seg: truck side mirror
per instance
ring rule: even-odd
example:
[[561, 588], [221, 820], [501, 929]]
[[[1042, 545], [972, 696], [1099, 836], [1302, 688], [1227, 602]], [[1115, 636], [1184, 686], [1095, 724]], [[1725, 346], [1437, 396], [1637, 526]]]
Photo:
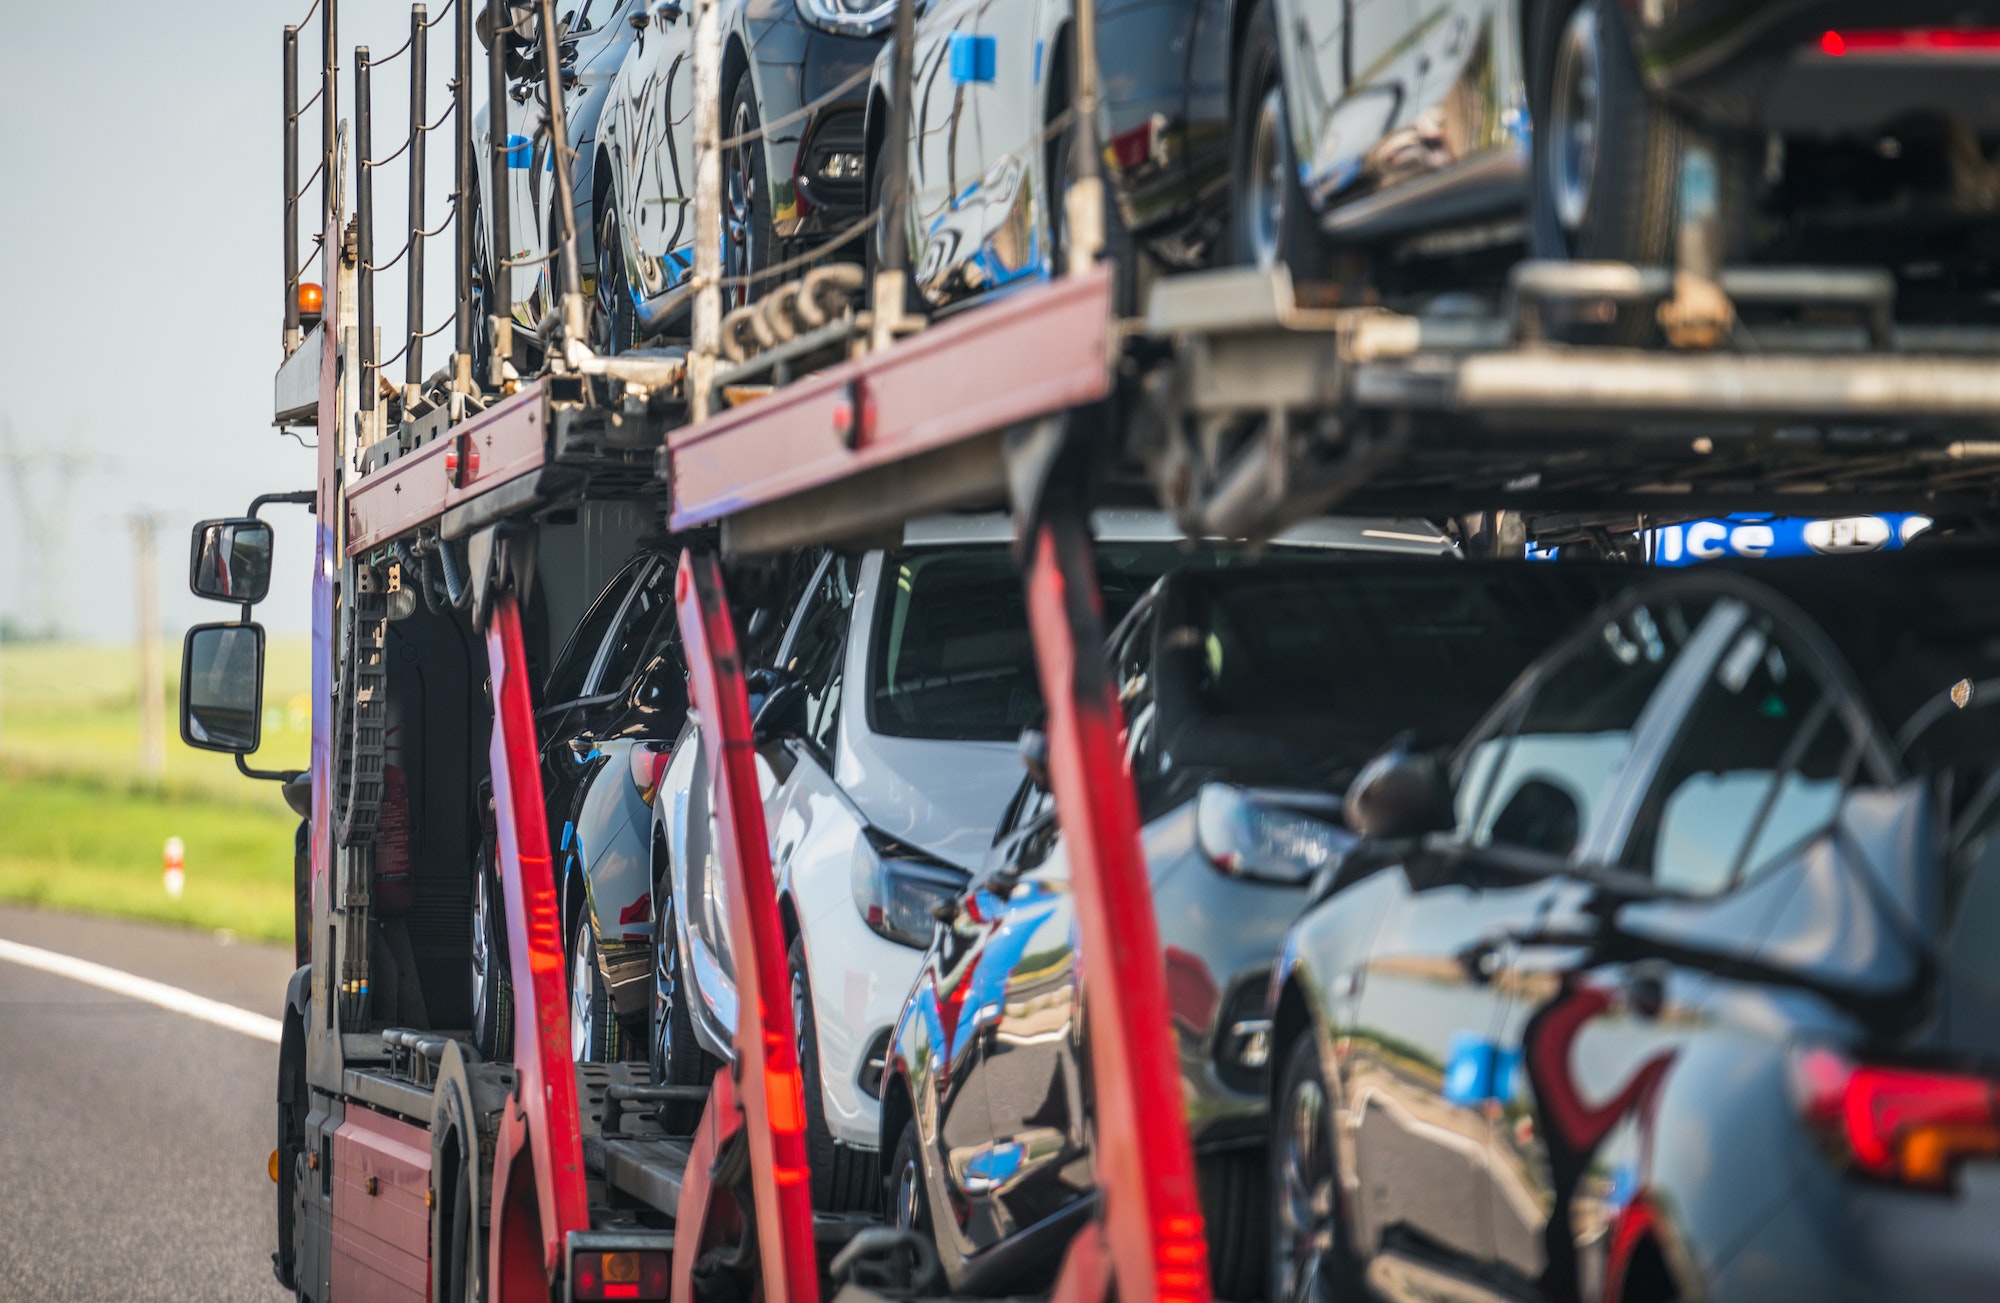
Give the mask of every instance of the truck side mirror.
[[253, 517], [201, 521], [194, 526], [191, 542], [190, 585], [194, 594], [217, 600], [247, 604], [259, 602], [267, 596], [270, 584], [273, 536], [269, 523]]
[[265, 635], [259, 623], [197, 625], [188, 631], [184, 643], [180, 685], [180, 728], [183, 742], [198, 749], [244, 754], [255, 752], [260, 746]]

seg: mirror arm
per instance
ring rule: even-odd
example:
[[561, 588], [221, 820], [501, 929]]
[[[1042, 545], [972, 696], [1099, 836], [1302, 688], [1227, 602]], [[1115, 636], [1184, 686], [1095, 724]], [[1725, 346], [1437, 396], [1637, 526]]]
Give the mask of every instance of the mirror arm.
[[301, 770], [266, 770], [254, 768], [248, 765], [242, 753], [236, 753], [235, 758], [237, 767], [244, 776], [254, 779], [284, 782], [292, 782], [305, 775], [309, 771]]
[[246, 514], [252, 518], [257, 518], [262, 507], [273, 504], [288, 505], [302, 505], [312, 509], [316, 504], [316, 489], [260, 495], [254, 498]]

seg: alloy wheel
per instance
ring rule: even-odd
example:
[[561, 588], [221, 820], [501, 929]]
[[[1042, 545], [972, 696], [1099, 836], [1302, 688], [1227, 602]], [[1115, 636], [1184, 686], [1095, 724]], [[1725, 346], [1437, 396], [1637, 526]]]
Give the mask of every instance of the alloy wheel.
[[674, 977], [674, 951], [677, 941], [671, 904], [661, 900], [656, 890], [654, 913], [656, 920], [654, 991], [654, 1012], [652, 1030], [652, 1062], [655, 1083], [667, 1083], [674, 1050], [672, 1026], [677, 995]]
[[1245, 192], [1240, 198], [1255, 265], [1262, 270], [1272, 269], [1280, 259], [1285, 219], [1286, 175], [1282, 86], [1274, 81], [1258, 103], [1251, 138], [1251, 152], [1247, 167]]
[[596, 1004], [593, 980], [596, 968], [596, 946], [589, 919], [580, 921], [570, 969], [570, 1016], [573, 1057], [580, 1061], [596, 1061], [598, 1056]]
[[491, 968], [495, 958], [491, 944], [491, 914], [493, 903], [490, 896], [489, 875], [482, 866], [475, 879], [475, 897], [472, 921], [472, 945], [473, 1027], [484, 1027], [487, 1019]]
[[1327, 1097], [1321, 1083], [1309, 1077], [1298, 1082], [1287, 1099], [1283, 1131], [1275, 1159], [1279, 1163], [1277, 1297], [1292, 1303], [1324, 1303], [1332, 1297], [1331, 1261], [1335, 1248], [1335, 1196]]
[[897, 1174], [892, 1213], [895, 1225], [899, 1230], [919, 1230], [921, 1187], [917, 1158], [913, 1153], [906, 1156]]
[[[722, 273], [727, 281], [745, 277], [751, 272], [752, 244], [756, 221], [756, 200], [751, 150], [762, 147], [758, 139], [743, 140], [731, 147], [726, 158], [724, 182], [724, 236]], [[756, 130], [748, 102], [738, 102], [728, 133], [733, 137], [743, 137]], [[740, 282], [723, 290], [724, 312], [746, 304], [751, 296], [748, 284]]]
[[1598, 145], [1602, 113], [1599, 16], [1596, 3], [1586, 0], [1572, 12], [1557, 45], [1552, 85], [1550, 135], [1553, 146], [1551, 173], [1545, 182], [1551, 186], [1555, 212], [1564, 232], [1572, 238], [1582, 232], [1588, 222], [1598, 169]]

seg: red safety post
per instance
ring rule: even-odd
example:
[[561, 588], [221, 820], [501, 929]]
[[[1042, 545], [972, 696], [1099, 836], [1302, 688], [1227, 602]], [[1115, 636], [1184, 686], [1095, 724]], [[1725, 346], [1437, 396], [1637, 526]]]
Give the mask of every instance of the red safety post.
[[500, 873], [515, 995], [515, 1093], [504, 1110], [495, 1146], [488, 1296], [492, 1303], [545, 1303], [561, 1266], [567, 1233], [591, 1229], [565, 995], [565, 965], [518, 600], [512, 591], [496, 593], [486, 635], [494, 714], [490, 746]]
[[[720, 1072], [707, 1106], [710, 1116], [736, 1103], [748, 1141], [755, 1210], [740, 1210], [753, 1218], [759, 1243], [764, 1303], [818, 1303], [818, 1266], [814, 1243], [803, 1100], [783, 941], [758, 782], [744, 675], [717, 560], [691, 551], [682, 554], [675, 590], [679, 624], [713, 789], [717, 860], [727, 887], [738, 999], [734, 1067]], [[708, 1164], [691, 1163], [682, 1189], [680, 1228], [703, 1225], [713, 1195]], [[701, 1236], [677, 1233], [674, 1287], [675, 1303], [691, 1301], [691, 1269]], [[702, 1133], [718, 1147], [731, 1131], [728, 1118], [704, 1116]]]
[[1089, 1303], [1113, 1294], [1123, 1303], [1206, 1303], [1212, 1297], [1207, 1254], [1178, 1063], [1171, 1037], [1164, 965], [1147, 869], [1140, 846], [1136, 798], [1122, 743], [1126, 727], [1104, 661], [1101, 605], [1083, 513], [1066, 510], [1044, 519], [1034, 538], [1026, 577], [1028, 612], [1046, 704], [1049, 773], [1068, 853], [1088, 1015], [1102, 1225], [1082, 1231], [1065, 1262], [1055, 1297]]

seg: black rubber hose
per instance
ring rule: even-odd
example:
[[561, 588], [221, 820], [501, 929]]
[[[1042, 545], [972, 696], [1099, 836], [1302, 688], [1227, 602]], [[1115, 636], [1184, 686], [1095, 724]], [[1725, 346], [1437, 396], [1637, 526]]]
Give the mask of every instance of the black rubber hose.
[[448, 600], [452, 607], [462, 609], [470, 602], [469, 586], [464, 572], [467, 563], [458, 560], [453, 544], [441, 539], [438, 545]]
[[417, 558], [406, 543], [398, 542], [394, 548], [406, 577], [406, 582], [413, 582], [422, 595], [427, 609], [434, 614], [443, 614], [447, 609], [436, 593], [429, 566]]

